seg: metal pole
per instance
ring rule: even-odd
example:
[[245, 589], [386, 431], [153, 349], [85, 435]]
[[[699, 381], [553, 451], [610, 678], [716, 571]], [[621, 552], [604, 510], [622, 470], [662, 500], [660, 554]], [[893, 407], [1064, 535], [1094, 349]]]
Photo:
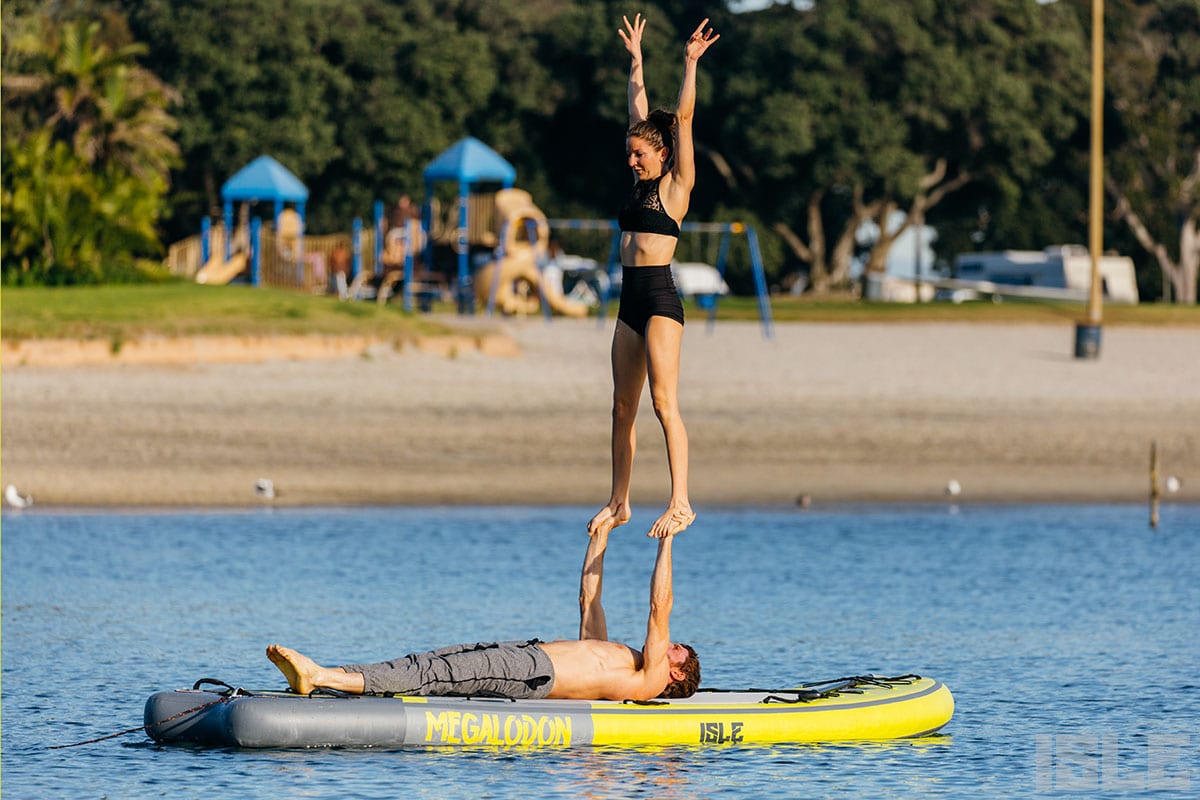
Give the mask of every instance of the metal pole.
[[1158, 528], [1159, 516], [1160, 487], [1159, 482], [1159, 459], [1156, 440], [1152, 440], [1151, 446], [1150, 465], [1150, 525], [1152, 529]]
[[1092, 56], [1091, 133], [1089, 195], [1089, 248], [1091, 260], [1091, 279], [1086, 320], [1076, 324], [1075, 353], [1076, 358], [1097, 358], [1100, 353], [1102, 306], [1102, 285], [1100, 265], [1103, 249], [1103, 58], [1104, 0], [1092, 0]]
[[233, 206], [231, 201], [224, 202], [223, 216], [225, 229], [224, 232], [224, 261], [227, 262], [232, 258], [232, 243], [234, 236], [234, 215]]
[[620, 264], [620, 244], [622, 235], [616, 222], [608, 223], [608, 229], [613, 230], [607, 267], [608, 284], [601, 293], [601, 303], [598, 315], [598, 323], [603, 325], [606, 320], [608, 306], [611, 299], [612, 289]]
[[[745, 226], [744, 231], [747, 236], [759, 305], [764, 338], [773, 339], [773, 319], [762, 259], [756, 231], [752, 226]], [[742, 227], [739, 222], [738, 227]]]
[[[551, 323], [553, 315], [545, 288], [545, 281], [544, 276], [546, 264], [546, 258], [538, 254], [539, 250], [534, 242], [540, 244], [538, 227], [535, 220], [526, 217], [525, 224], [527, 239], [535, 255], [535, 267], [538, 272], [539, 278], [538, 283], [539, 299], [546, 321]], [[549, 244], [547, 240], [545, 253], [549, 255]]]
[[[402, 223], [403, 234], [402, 239], [405, 250], [404, 266], [403, 303], [403, 310], [410, 313], [413, 309], [414, 247], [419, 241], [419, 224], [417, 220], [405, 218]], [[417, 228], [417, 233], [414, 233], [414, 228]]]
[[491, 285], [489, 291], [486, 313], [488, 317], [494, 316], [495, 303], [501, 279], [501, 263], [506, 256], [506, 241], [510, 222], [506, 221], [501, 226], [499, 234], [499, 244], [493, 255], [493, 269]]
[[374, 229], [373, 246], [374, 274], [382, 276], [383, 272], [382, 259], [384, 241], [387, 231], [385, 219], [384, 205], [382, 200], [376, 200], [373, 205], [373, 225]]
[[923, 245], [922, 236], [924, 225], [924, 213], [922, 210], [915, 220], [914, 231], [915, 248], [914, 253], [914, 276], [915, 302], [918, 303], [922, 302], [921, 292], [922, 286], [921, 282], [922, 274], [922, 251]]
[[458, 311], [459, 315], [474, 314], [475, 308], [475, 302], [471, 284], [469, 242], [469, 185], [461, 182], [458, 204], [458, 227], [456, 235], [456, 249], [458, 256], [458, 270], [457, 299]]
[[201, 267], [207, 264], [211, 256], [211, 220], [207, 215], [201, 219]]
[[[724, 281], [728, 255], [731, 243], [731, 232], [732, 224], [722, 231], [720, 241], [717, 262], [717, 269], [720, 280]], [[711, 297], [711, 304], [709, 309], [707, 330], [710, 334], [714, 331], [718, 310], [718, 305], [721, 293], [717, 291]]]
[[361, 217], [355, 217], [352, 222], [352, 260], [350, 277], [352, 281], [359, 274], [362, 269], [362, 228], [363, 226]]
[[251, 270], [250, 275], [251, 285], [257, 287], [261, 285], [261, 220], [258, 216], [251, 219], [250, 228], [250, 260]]

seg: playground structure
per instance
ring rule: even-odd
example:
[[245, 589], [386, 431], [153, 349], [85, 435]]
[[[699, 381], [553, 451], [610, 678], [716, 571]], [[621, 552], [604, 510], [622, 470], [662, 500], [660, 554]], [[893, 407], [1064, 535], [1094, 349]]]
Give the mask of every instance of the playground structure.
[[[473, 313], [475, 303], [471, 285], [470, 252], [472, 243], [495, 247], [497, 241], [478, 235], [478, 228], [472, 229], [472, 188], [484, 184], [499, 184], [502, 189], [512, 189], [517, 171], [512, 165], [484, 143], [473, 137], [466, 137], [438, 155], [424, 170], [425, 200], [423, 219], [426, 230], [431, 231], [434, 215], [434, 185], [440, 182], [454, 182], [457, 186], [457, 224], [451, 236], [430, 235], [426, 253], [426, 264], [434, 265], [434, 244], [436, 238], [444, 242], [449, 239], [457, 258], [457, 276], [454, 290], [459, 313]], [[475, 217], [477, 224], [481, 215], [477, 213]]]
[[248, 239], [244, 246], [231, 247], [234, 251], [229, 257], [225, 257], [225, 226], [219, 226], [214, 230], [210, 224], [206, 226], [202, 237], [207, 238], [207, 244], [202, 243], [201, 267], [197, 270], [194, 276], [197, 283], [216, 285], [227, 284], [246, 271], [249, 263], [249, 250]]
[[500, 221], [499, 245], [493, 258], [477, 270], [474, 279], [476, 303], [486, 306], [489, 317], [497, 309], [508, 315], [529, 315], [542, 309], [547, 316], [552, 312], [576, 318], [587, 317], [588, 309], [586, 304], [567, 298], [563, 293], [561, 284], [546, 278], [545, 266], [549, 258], [550, 230], [546, 216], [533, 203], [529, 193], [519, 189], [504, 189], [496, 193], [494, 200], [496, 218]]
[[[200, 234], [170, 246], [166, 263], [171, 272], [211, 285], [243, 281], [253, 286], [264, 285], [309, 289], [325, 279], [321, 271], [323, 249], [333, 246], [305, 236], [305, 207], [309, 191], [294, 175], [273, 158], [264, 155], [255, 159], [222, 185], [223, 216], [216, 225], [207, 217], [202, 218]], [[258, 203], [270, 203], [273, 213], [265, 226], [259, 217], [251, 215], [251, 208]], [[314, 258], [306, 258], [306, 247], [319, 245]], [[240, 204], [235, 227], [235, 204]]]
[[[299, 264], [303, 257], [304, 208], [308, 198], [308, 190], [294, 175], [273, 158], [263, 155], [255, 159], [225, 182], [222, 187], [224, 231], [234, 230], [234, 203], [242, 203], [243, 221], [248, 216], [250, 204], [268, 202], [272, 203], [275, 238], [284, 260]], [[233, 247], [236, 236], [221, 236], [223, 247], [214, 250], [209, 242], [208, 252], [204, 254], [205, 265], [197, 277], [204, 276], [208, 282], [228, 282], [238, 275]], [[248, 263], [250, 284], [258, 285], [261, 280], [262, 251], [260, 218], [254, 217], [248, 226], [249, 239], [238, 252]], [[284, 209], [287, 202], [294, 203], [295, 209]]]
[[[515, 168], [478, 139], [466, 137], [445, 150], [423, 172], [427, 194], [419, 215], [389, 230], [382, 201], [375, 201], [371, 226], [364, 226], [361, 217], [353, 220], [351, 233], [314, 237], [305, 234], [306, 187], [273, 158], [261, 155], [222, 185], [223, 217], [217, 224], [202, 218], [201, 234], [171, 246], [166, 263], [171, 272], [213, 285], [235, 281], [322, 293], [333, 290], [347, 300], [374, 298], [383, 304], [399, 292], [406, 311], [431, 309], [432, 300], [452, 296], [461, 315], [485, 308], [487, 314], [558, 314], [574, 317], [587, 316], [588, 304], [563, 294], [562, 269], [551, 250], [553, 230], [598, 231], [610, 235], [606, 268], [589, 271], [600, 320], [604, 320], [620, 279], [619, 249], [621, 233], [615, 219], [548, 219], [525, 191], [514, 188]], [[684, 223], [680, 231], [719, 236], [715, 279], [691, 294], [707, 313], [710, 332], [715, 322], [733, 235], [746, 236], [764, 336], [773, 337], [773, 320], [756, 231], [741, 223]], [[457, 203], [444, 209], [434, 195], [434, 183], [452, 180], [458, 184]], [[334, 275], [329, 267], [338, 250], [351, 253], [348, 276]], [[252, 204], [270, 202], [274, 213], [267, 225], [249, 213]], [[455, 268], [448, 273], [438, 271], [434, 246], [452, 254]], [[676, 271], [711, 269], [702, 264], [675, 264]], [[239, 225], [234, 226], [234, 205], [240, 201]], [[385, 244], [403, 255], [386, 257]], [[423, 270], [418, 273], [417, 254], [423, 254]], [[500, 188], [480, 191], [489, 183]]]
[[[557, 313], [576, 317], [587, 316], [587, 306], [564, 297], [560, 286], [544, 278], [549, 248], [549, 231], [545, 214], [534, 204], [529, 193], [513, 187], [516, 172], [512, 165], [478, 139], [466, 137], [439, 154], [423, 171], [426, 193], [419, 225], [406, 224], [388, 231], [382, 202], [375, 202], [373, 226], [373, 260], [378, 299], [385, 300], [400, 284], [403, 307], [411, 312], [415, 298], [426, 309], [432, 297], [449, 291], [461, 314], [473, 313], [483, 306], [490, 316], [498, 309], [504, 314]], [[434, 184], [451, 181], [458, 186], [455, 205], [444, 209], [434, 194]], [[403, 254], [403, 266], [388, 273], [383, 244], [393, 238]], [[452, 274], [442, 274], [437, 268], [436, 247], [452, 252], [455, 264]], [[416, 269], [416, 253], [423, 253], [424, 271], [420, 275]], [[493, 191], [480, 190], [489, 185], [500, 187]], [[364, 282], [357, 276], [357, 258], [355, 286]], [[358, 221], [353, 238], [358, 241]]]

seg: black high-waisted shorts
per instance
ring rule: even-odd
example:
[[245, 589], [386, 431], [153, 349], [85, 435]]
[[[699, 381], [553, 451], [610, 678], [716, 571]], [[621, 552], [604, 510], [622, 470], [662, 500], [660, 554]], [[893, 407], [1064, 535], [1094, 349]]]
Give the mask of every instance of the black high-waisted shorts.
[[632, 267], [622, 265], [622, 283], [618, 319], [624, 322], [634, 331], [644, 337], [651, 316], [663, 316], [684, 324], [684, 312], [669, 266], [640, 266]]

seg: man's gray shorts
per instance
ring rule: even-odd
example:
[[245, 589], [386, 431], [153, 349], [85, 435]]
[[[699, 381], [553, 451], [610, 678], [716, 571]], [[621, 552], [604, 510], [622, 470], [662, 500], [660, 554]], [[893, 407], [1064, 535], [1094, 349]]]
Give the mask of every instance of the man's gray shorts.
[[392, 694], [426, 696], [498, 696], [517, 699], [539, 699], [548, 696], [555, 682], [552, 662], [536, 640], [523, 642], [480, 643], [457, 645], [428, 652], [412, 654], [393, 660], [374, 664], [344, 665], [342, 670], [363, 674], [365, 694]]

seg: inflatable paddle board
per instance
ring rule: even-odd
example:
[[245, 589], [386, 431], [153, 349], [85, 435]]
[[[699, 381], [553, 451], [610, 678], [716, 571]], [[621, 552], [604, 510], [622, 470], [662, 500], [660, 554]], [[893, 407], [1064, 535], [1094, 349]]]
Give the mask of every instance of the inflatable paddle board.
[[198, 681], [192, 688], [156, 693], [147, 700], [144, 716], [147, 731], [155, 741], [220, 747], [271, 748], [442, 746], [567, 747], [594, 745], [724, 745], [879, 740], [922, 736], [936, 732], [952, 718], [954, 703], [950, 690], [939, 680], [912, 675], [891, 678], [860, 676], [802, 685], [795, 689], [726, 691], [703, 689], [690, 698], [649, 701], [518, 700], [478, 697], [353, 696], [315, 693], [306, 697], [283, 691], [248, 691], [209, 679]]

